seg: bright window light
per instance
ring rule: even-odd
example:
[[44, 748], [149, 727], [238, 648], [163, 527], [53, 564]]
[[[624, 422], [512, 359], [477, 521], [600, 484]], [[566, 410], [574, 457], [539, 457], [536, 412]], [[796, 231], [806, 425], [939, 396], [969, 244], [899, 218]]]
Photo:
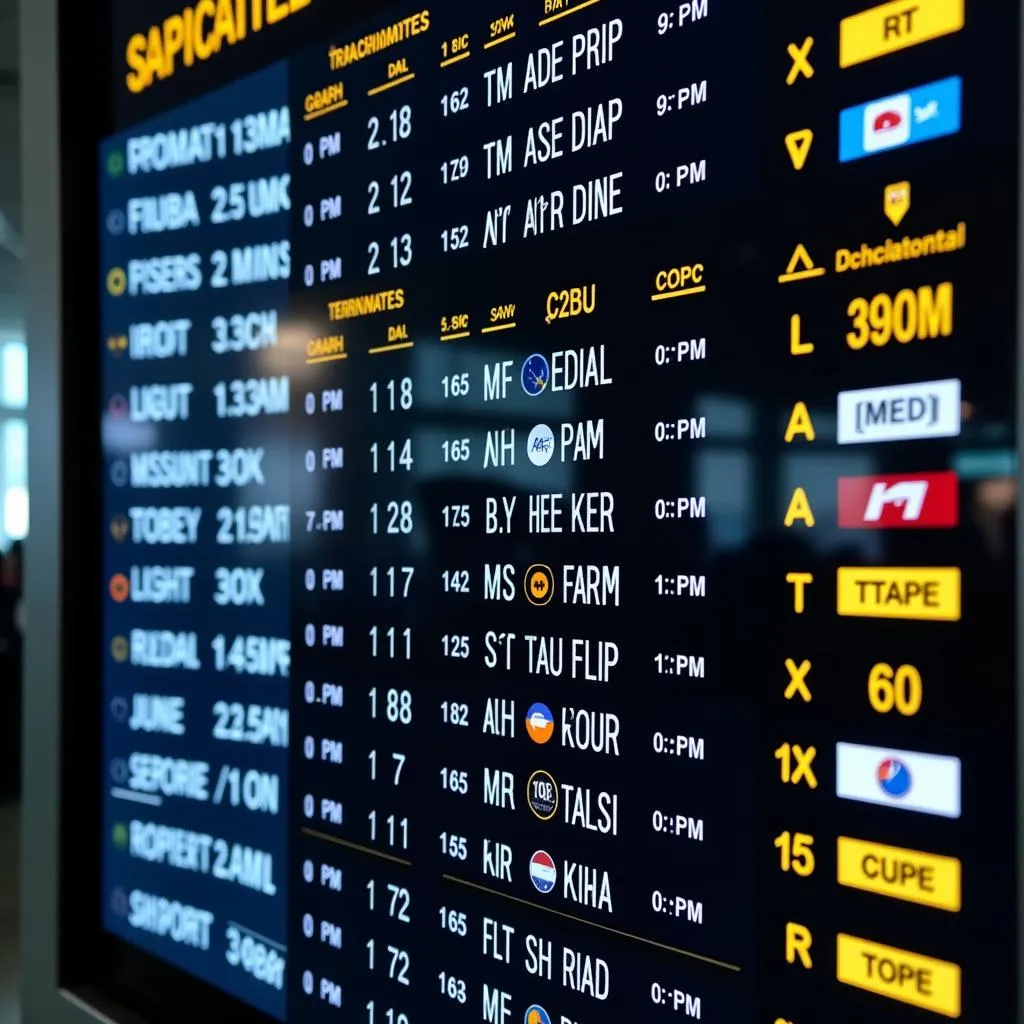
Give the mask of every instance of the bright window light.
[[3, 497], [3, 532], [12, 540], [24, 539], [28, 535], [29, 517], [29, 499], [27, 486], [10, 486], [5, 489]]
[[27, 407], [28, 395], [28, 380], [27, 347], [23, 341], [9, 341], [0, 346], [0, 404], [8, 408], [21, 409]]

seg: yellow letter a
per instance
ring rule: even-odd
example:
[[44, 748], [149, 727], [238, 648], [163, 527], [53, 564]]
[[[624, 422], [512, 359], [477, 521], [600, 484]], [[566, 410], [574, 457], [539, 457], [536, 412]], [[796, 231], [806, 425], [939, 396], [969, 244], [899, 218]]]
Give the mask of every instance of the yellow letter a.
[[795, 436], [802, 434], [809, 441], [815, 441], [815, 432], [808, 409], [803, 401], [798, 401], [794, 406], [784, 437], [785, 443], [791, 443]]
[[811, 507], [805, 491], [802, 487], [797, 487], [794, 491], [784, 519], [784, 526], [791, 527], [796, 520], [803, 521], [807, 527], [814, 527], [815, 521]]

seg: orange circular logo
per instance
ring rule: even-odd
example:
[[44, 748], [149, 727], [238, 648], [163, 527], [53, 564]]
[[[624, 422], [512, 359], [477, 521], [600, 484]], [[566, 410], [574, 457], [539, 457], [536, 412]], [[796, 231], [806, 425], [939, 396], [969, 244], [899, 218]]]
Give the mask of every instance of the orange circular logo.
[[129, 579], [123, 574], [115, 574], [111, 579], [109, 585], [110, 596], [118, 603], [125, 601], [129, 595]]
[[530, 603], [539, 606], [545, 605], [551, 600], [554, 589], [554, 578], [551, 568], [538, 562], [527, 569], [524, 581], [524, 588], [525, 594]]

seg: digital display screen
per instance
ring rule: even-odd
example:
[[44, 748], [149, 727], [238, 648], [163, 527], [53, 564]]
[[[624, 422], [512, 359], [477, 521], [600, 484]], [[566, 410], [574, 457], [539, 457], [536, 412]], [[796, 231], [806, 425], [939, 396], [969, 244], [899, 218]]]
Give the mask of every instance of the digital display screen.
[[389, 7], [356, 22], [322, 0], [199, 2], [117, 41], [127, 60], [119, 90], [153, 97], [259, 40], [273, 61], [125, 128], [99, 146], [104, 557], [102, 917], [106, 930], [280, 1020], [588, 1024], [615, 1019], [788, 1023], [1010, 1018], [1016, 999], [1016, 400], [1019, 7], [962, 0], [865, 3], [569, 0]]

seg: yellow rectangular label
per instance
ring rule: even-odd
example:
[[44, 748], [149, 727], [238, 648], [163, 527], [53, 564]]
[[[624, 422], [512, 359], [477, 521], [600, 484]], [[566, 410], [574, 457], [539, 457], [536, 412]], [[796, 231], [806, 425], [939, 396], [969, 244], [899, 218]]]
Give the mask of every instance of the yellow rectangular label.
[[927, 620], [958, 621], [961, 616], [961, 573], [958, 567], [838, 567], [837, 572], [837, 613], [842, 616]]
[[961, 1011], [961, 971], [958, 965], [840, 933], [837, 937], [837, 978], [840, 982], [952, 1018], [959, 1018]]
[[837, 880], [839, 884], [894, 898], [952, 911], [959, 911], [961, 907], [961, 865], [958, 859], [840, 836], [837, 845]]
[[840, 66], [845, 68], [895, 52], [961, 30], [964, 24], [964, 0], [895, 0], [843, 19], [840, 24]]

